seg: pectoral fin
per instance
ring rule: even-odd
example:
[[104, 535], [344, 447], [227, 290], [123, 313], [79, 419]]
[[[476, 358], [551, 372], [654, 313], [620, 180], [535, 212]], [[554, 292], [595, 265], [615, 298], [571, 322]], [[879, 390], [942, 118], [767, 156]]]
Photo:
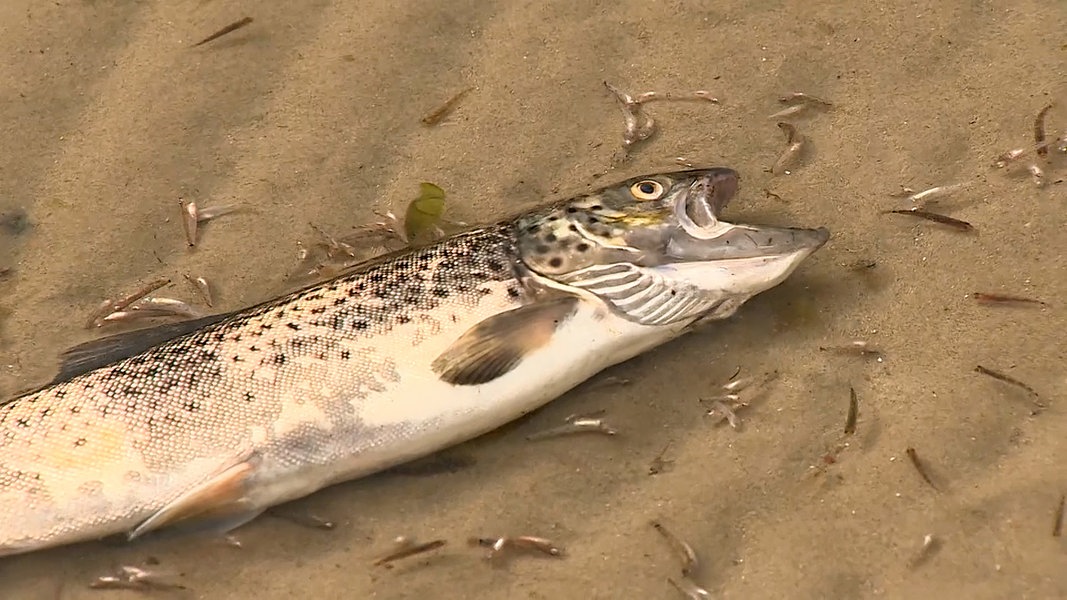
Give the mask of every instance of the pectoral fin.
[[261, 511], [248, 506], [245, 498], [248, 481], [258, 463], [254, 456], [247, 456], [243, 460], [226, 466], [202, 483], [193, 487], [151, 516], [128, 534], [128, 539], [133, 540], [151, 531], [180, 523], [186, 524], [193, 523], [222, 532], [227, 531], [247, 522], [258, 515]]
[[433, 370], [442, 380], [455, 385], [477, 385], [489, 382], [511, 371], [530, 353], [546, 345], [561, 325], [573, 315], [579, 301], [576, 297], [568, 296], [539, 302], [518, 308], [493, 316], [479, 323], [466, 332], [432, 363]]

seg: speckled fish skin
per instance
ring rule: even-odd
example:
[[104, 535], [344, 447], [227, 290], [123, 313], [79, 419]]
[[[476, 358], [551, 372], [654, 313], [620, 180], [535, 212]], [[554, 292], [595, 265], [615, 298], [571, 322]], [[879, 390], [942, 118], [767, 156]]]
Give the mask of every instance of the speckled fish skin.
[[[176, 523], [213, 523], [220, 532], [236, 527], [274, 505], [411, 460], [485, 433], [540, 407], [598, 372], [689, 331], [695, 323], [728, 316], [747, 298], [778, 283], [827, 239], [825, 230], [771, 228], [776, 240], [791, 239], [770, 261], [764, 248], [724, 257], [729, 260], [762, 260], [777, 267], [738, 294], [710, 288], [737, 286], [740, 279], [709, 280], [697, 265], [722, 262], [721, 248], [697, 257], [735, 233], [735, 225], [715, 223], [717, 235], [695, 241], [684, 233], [678, 216], [699, 201], [716, 213], [736, 187], [736, 174], [724, 168], [638, 178], [588, 195], [535, 209], [523, 215], [371, 262], [337, 278], [240, 312], [195, 332], [0, 405], [0, 557], [124, 532], [131, 537]], [[634, 297], [603, 283], [618, 274], [594, 271], [624, 263], [633, 267]], [[681, 305], [651, 300], [666, 293], [688, 299]]]

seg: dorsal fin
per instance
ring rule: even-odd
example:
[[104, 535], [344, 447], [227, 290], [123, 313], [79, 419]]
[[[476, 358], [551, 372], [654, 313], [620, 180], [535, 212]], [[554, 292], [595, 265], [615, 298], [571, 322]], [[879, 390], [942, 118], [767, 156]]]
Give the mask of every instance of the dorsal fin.
[[62, 354], [59, 372], [48, 386], [64, 382], [90, 371], [125, 359], [176, 338], [221, 321], [238, 312], [234, 311], [174, 323], [170, 323], [121, 333], [93, 340], [71, 347]]

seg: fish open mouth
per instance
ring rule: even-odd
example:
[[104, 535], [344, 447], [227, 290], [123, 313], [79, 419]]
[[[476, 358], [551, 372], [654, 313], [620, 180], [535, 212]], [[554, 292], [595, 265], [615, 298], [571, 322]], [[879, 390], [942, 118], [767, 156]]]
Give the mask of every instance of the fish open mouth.
[[824, 228], [815, 229], [733, 224], [721, 220], [721, 214], [739, 188], [740, 175], [732, 169], [722, 167], [701, 171], [686, 191], [676, 196], [674, 210], [680, 228], [669, 239], [666, 252], [668, 257], [683, 261], [706, 261], [784, 256], [806, 251], [808, 255], [824, 245], [829, 239], [829, 231]]
[[723, 210], [738, 190], [741, 176], [735, 171], [724, 166], [704, 171], [690, 186], [687, 192], [679, 195], [675, 209], [679, 221], [687, 232], [694, 237], [704, 238], [712, 232]]

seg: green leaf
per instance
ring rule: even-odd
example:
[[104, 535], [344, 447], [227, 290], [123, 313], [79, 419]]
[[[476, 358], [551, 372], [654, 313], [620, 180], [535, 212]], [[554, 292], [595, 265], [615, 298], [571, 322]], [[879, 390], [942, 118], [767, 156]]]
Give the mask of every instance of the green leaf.
[[404, 221], [405, 234], [410, 242], [428, 235], [432, 235], [440, 222], [445, 208], [445, 193], [443, 189], [432, 183], [422, 182], [420, 186], [420, 195], [408, 205]]

